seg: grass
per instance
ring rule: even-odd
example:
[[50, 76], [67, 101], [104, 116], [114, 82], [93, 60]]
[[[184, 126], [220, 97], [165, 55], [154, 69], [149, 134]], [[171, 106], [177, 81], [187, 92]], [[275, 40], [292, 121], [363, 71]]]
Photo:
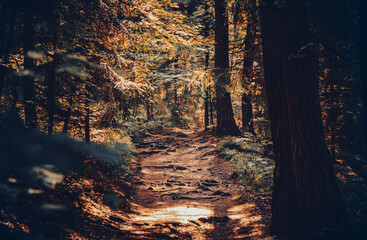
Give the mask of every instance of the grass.
[[167, 118], [161, 117], [163, 118], [157, 118], [153, 120], [149, 121], [145, 121], [137, 119], [127, 122], [121, 124], [121, 130], [125, 135], [130, 137], [133, 141], [134, 140], [144, 137], [149, 133], [153, 133], [162, 131], [164, 127], [171, 126], [174, 124]]
[[233, 168], [232, 177], [238, 180], [247, 190], [266, 191], [271, 189], [273, 184], [273, 178], [274, 162], [272, 158], [272, 152], [270, 152], [271, 144], [267, 141], [257, 142], [254, 137], [239, 138], [237, 137], [225, 137], [219, 144], [219, 148], [224, 158], [228, 160]]

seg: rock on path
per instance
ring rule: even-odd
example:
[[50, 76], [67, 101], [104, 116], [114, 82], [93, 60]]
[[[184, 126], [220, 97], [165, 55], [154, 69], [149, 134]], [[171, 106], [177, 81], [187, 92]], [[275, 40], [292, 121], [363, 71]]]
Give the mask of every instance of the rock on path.
[[128, 239], [265, 239], [261, 236], [263, 227], [261, 216], [254, 211], [256, 203], [242, 202], [241, 197], [242, 193], [238, 184], [232, 181], [229, 177], [231, 170], [227, 162], [218, 156], [217, 145], [218, 139], [212, 136], [187, 130], [171, 128], [166, 128], [161, 134], [151, 134], [142, 141], [138, 147], [141, 157], [135, 165], [135, 180], [136, 194], [133, 205], [133, 214], [129, 215], [129, 221], [125, 223], [123, 229], [131, 233]]

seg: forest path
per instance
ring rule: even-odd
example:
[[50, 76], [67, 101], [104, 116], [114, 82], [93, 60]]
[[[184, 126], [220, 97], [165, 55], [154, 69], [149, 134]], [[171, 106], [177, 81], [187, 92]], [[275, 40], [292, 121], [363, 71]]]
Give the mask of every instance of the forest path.
[[125, 230], [130, 233], [129, 239], [257, 239], [261, 238], [263, 226], [261, 219], [261, 215], [256, 212], [256, 204], [245, 200], [237, 183], [230, 179], [231, 170], [228, 162], [220, 157], [217, 148], [218, 138], [201, 132], [197, 133], [192, 131], [174, 128], [165, 128], [160, 134], [150, 134], [137, 145], [141, 156], [134, 168], [136, 172], [134, 182], [136, 193], [132, 208], [133, 212], [129, 217], [131, 222], [125, 225]]

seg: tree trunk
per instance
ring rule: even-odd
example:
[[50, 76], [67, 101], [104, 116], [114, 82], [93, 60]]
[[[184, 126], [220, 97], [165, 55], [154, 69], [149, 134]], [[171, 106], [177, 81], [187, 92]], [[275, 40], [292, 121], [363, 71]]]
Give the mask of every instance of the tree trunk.
[[[210, 125], [214, 125], [214, 116], [213, 103], [214, 99], [211, 97], [209, 100], [210, 116]], [[210, 88], [209, 86], [209, 91], [211, 91]]]
[[150, 105], [149, 101], [146, 102], [147, 117], [147, 121], [150, 121], [151, 120]]
[[18, 113], [18, 109], [16, 109], [16, 106], [19, 99], [19, 95], [17, 89], [18, 84], [19, 86], [18, 79], [18, 78], [13, 75], [10, 78], [11, 83], [10, 86], [13, 97], [13, 99], [11, 109], [13, 111], [17, 111]]
[[251, 98], [245, 93], [243, 93], [242, 96], [242, 122], [243, 132], [250, 132], [254, 134], [253, 119], [253, 111], [251, 102]]
[[342, 219], [346, 214], [343, 202], [341, 198], [328, 152], [322, 127], [321, 112], [318, 91], [318, 83], [313, 63], [314, 59], [306, 6], [302, 0], [282, 1], [282, 6], [276, 5], [273, 0], [264, 0], [261, 12], [262, 37], [265, 77], [267, 87], [269, 107], [276, 165], [274, 175], [274, 187], [272, 209], [272, 230], [276, 233], [282, 235], [289, 235], [301, 233], [310, 233], [324, 226], [336, 223]]
[[[5, 44], [3, 56], [3, 64], [6, 65], [9, 63], [9, 55], [13, 38], [15, 27], [15, 22], [17, 15], [17, 4], [15, 1], [12, 6], [12, 10], [9, 17], [10, 19], [10, 21], [8, 33], [8, 37]], [[0, 72], [0, 97], [1, 99], [3, 88], [4, 88], [6, 72], [8, 71], [8, 68], [4, 66], [2, 66]]]
[[[242, 82], [245, 88], [251, 84], [253, 64], [255, 56], [255, 48], [256, 28], [255, 23], [256, 19], [254, 10], [257, 4], [252, 0], [247, 3], [247, 9], [248, 21], [246, 31], [246, 35], [244, 40], [245, 48], [243, 63], [242, 78], [243, 76]], [[251, 92], [248, 93], [244, 92], [242, 96], [242, 131], [244, 132], [248, 131], [249, 132], [254, 133], [253, 118], [253, 110], [251, 100]]]
[[68, 110], [67, 110], [65, 115], [63, 128], [62, 133], [66, 134], [68, 133], [69, 125], [70, 118], [71, 114], [71, 107], [68, 107]]
[[360, 65], [362, 89], [363, 107], [364, 129], [364, 135], [366, 147], [367, 147], [367, 46], [366, 48], [367, 40], [367, 24], [366, 26], [367, 17], [366, 15], [367, 13], [364, 1], [361, 1], [361, 3], [359, 7], [360, 27]]
[[150, 104], [150, 120], [153, 120], [154, 118], [154, 108], [153, 110], [154, 103], [153, 96], [152, 98], [152, 102]]
[[153, 117], [153, 102], [148, 98], [146, 101], [147, 118], [147, 121], [151, 121]]
[[53, 131], [54, 121], [54, 114], [56, 106], [55, 99], [55, 91], [56, 77], [57, 57], [56, 53], [57, 49], [57, 20], [58, 18], [56, 9], [56, 5], [52, 7], [54, 8], [54, 10], [52, 22], [51, 26], [53, 31], [53, 50], [54, 52], [53, 57], [53, 61], [51, 65], [51, 69], [50, 74], [48, 79], [47, 88], [48, 115], [49, 115], [48, 122], [48, 135], [52, 135]]
[[178, 98], [177, 87], [177, 83], [175, 83], [174, 88], [174, 101], [172, 111], [172, 117], [173, 121], [177, 124], [179, 123], [179, 113]]
[[23, 50], [24, 54], [24, 71], [22, 79], [23, 81], [23, 96], [25, 116], [25, 125], [32, 128], [36, 128], [37, 124], [36, 120], [37, 120], [35, 103], [34, 80], [35, 68], [34, 59], [28, 54], [32, 51], [34, 51], [34, 23], [33, 14], [34, 2], [30, 0], [24, 2], [24, 7], [25, 11], [23, 20], [24, 28], [23, 40], [24, 42]]
[[205, 125], [205, 129], [207, 129], [209, 125], [209, 100], [210, 102], [209, 95], [209, 91], [207, 90], [205, 90], [205, 99], [204, 97], [205, 103], [204, 105], [205, 109], [204, 117], [205, 123], [204, 121]]
[[[209, 85], [205, 90], [205, 97], [204, 99], [205, 111], [204, 115], [205, 129], [207, 129], [209, 125], [209, 104], [210, 98]], [[209, 25], [208, 16], [209, 18], [208, 6], [207, 1], [204, 1], [205, 8], [204, 25], [204, 36], [206, 39], [209, 35]], [[208, 70], [209, 62], [209, 50], [207, 47], [205, 55], [205, 68], [206, 72]]]
[[217, 102], [217, 135], [240, 135], [240, 132], [235, 122], [230, 93], [227, 91], [226, 87], [230, 84], [229, 65], [229, 48], [228, 25], [227, 17], [226, 12], [226, 0], [215, 0], [215, 68], [214, 72], [215, 78], [215, 85]]

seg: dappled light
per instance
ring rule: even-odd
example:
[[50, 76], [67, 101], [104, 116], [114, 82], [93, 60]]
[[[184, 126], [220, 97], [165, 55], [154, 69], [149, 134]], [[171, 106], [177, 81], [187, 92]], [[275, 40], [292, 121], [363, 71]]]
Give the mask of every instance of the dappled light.
[[367, 236], [367, 71], [367, 11], [362, 0], [124, 0], [0, 0], [0, 240], [232, 240], [360, 240]]
[[163, 220], [168, 221], [178, 221], [184, 224], [188, 224], [190, 220], [195, 221], [202, 217], [207, 218], [213, 215], [214, 213], [212, 210], [203, 208], [198, 208], [186, 206], [179, 206], [177, 207], [173, 207], [158, 209], [154, 209], [153, 211], [149, 211], [146, 209], [142, 211], [143, 215], [135, 217], [134, 220], [138, 221], [149, 222], [159, 222]]

